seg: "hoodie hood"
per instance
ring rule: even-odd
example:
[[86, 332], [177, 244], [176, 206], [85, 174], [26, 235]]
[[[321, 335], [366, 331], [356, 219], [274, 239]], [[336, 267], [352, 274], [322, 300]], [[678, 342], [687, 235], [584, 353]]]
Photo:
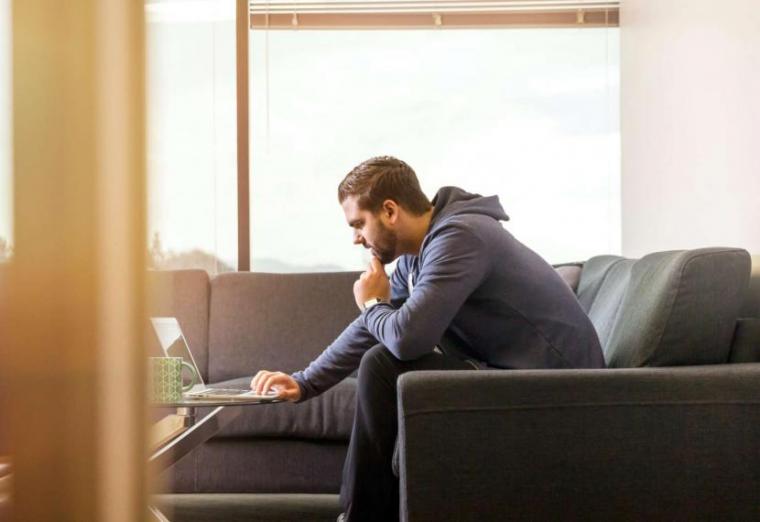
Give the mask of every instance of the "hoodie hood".
[[432, 204], [434, 209], [429, 230], [433, 230], [448, 218], [458, 215], [467, 214], [483, 215], [488, 216], [498, 221], [509, 221], [508, 217], [499, 201], [498, 196], [492, 196], [484, 197], [478, 194], [469, 193], [457, 187], [447, 186], [440, 189], [432, 200]]

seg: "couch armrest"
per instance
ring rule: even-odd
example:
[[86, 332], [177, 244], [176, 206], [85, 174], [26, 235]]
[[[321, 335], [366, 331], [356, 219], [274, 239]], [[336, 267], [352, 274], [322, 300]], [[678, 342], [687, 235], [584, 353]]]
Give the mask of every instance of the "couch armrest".
[[415, 372], [404, 374], [399, 380], [399, 431], [401, 519], [407, 521], [448, 520], [602, 520], [655, 519], [692, 520], [719, 519], [756, 519], [760, 514], [756, 491], [760, 491], [760, 364], [691, 367], [588, 370]]

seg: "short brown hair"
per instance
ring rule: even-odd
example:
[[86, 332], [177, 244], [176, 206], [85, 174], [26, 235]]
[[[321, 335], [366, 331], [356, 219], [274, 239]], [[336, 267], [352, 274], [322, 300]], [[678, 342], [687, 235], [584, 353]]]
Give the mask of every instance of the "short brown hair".
[[338, 199], [341, 204], [348, 196], [358, 196], [358, 202], [359, 208], [375, 213], [379, 211], [384, 201], [390, 198], [406, 210], [416, 215], [422, 215], [431, 208], [431, 203], [422, 191], [414, 170], [404, 162], [391, 156], [378, 156], [365, 161], [352, 169], [338, 186]]

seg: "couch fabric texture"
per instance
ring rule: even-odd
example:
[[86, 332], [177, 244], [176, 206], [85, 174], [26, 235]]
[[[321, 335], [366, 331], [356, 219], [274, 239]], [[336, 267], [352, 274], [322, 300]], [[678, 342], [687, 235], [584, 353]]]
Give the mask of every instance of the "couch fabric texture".
[[757, 443], [760, 438], [760, 364], [668, 368], [545, 371], [497, 372], [412, 372], [399, 379], [402, 520], [419, 521], [437, 520], [443, 512], [447, 519], [460, 522], [490, 520], [756, 520], [758, 515], [757, 493], [760, 489], [760, 454]]
[[715, 248], [684, 251], [655, 253], [636, 260], [610, 256], [591, 258], [584, 267], [578, 289], [579, 300], [597, 329], [608, 367], [674, 366], [692, 364], [714, 364], [727, 362], [737, 319], [749, 281], [751, 259], [745, 250]]
[[155, 504], [164, 510], [164, 514], [173, 522], [334, 522], [341, 511], [337, 495], [311, 494], [191, 494], [158, 495], [154, 500]]
[[[600, 517], [628, 510], [643, 517], [651, 515], [650, 507], [629, 505], [616, 491], [628, 491], [637, 500], [644, 492], [666, 509], [686, 500], [684, 491], [700, 497], [694, 504], [709, 512], [709, 483], [735, 484], [735, 492], [721, 490], [730, 506], [742, 506], [747, 488], [758, 485], [749, 467], [760, 468], [748, 441], [757, 440], [756, 395], [751, 384], [758, 371], [755, 365], [724, 365], [720, 362], [760, 362], [760, 270], [758, 258], [750, 281], [750, 257], [740, 249], [717, 248], [655, 253], [638, 260], [606, 255], [556, 269], [576, 294], [598, 332], [608, 366], [630, 370], [494, 371], [416, 373], [402, 377], [400, 452], [403, 511], [409, 520], [429, 520], [427, 510], [460, 515], [456, 502], [478, 506], [482, 520], [501, 520], [507, 505], [512, 513], [559, 514], [563, 499], [570, 515], [593, 515], [587, 506], [595, 506]], [[359, 273], [286, 274], [236, 273], [209, 278], [203, 271], [152, 272], [153, 315], [177, 316], [198, 362], [210, 383], [245, 384], [258, 369], [299, 370], [320, 353], [358, 314], [350, 290]], [[170, 490], [179, 493], [337, 493], [353, 417], [356, 383], [351, 377], [324, 394], [303, 403], [246, 407], [238, 419], [174, 466], [168, 475]], [[483, 477], [491, 465], [497, 479], [484, 484]], [[691, 366], [687, 368], [636, 368], [644, 366]], [[525, 475], [524, 485], [512, 481]], [[545, 507], [532, 504], [541, 497]]]
[[212, 383], [249, 375], [256, 369], [278, 369], [288, 373], [302, 369], [322, 352], [334, 339], [359, 313], [352, 298], [352, 284], [358, 276], [353, 272], [340, 273], [294, 274], [234, 273], [222, 274], [212, 280], [209, 343], [210, 360], [209, 373]]
[[[304, 367], [326, 347], [359, 313], [352, 299], [352, 286], [359, 274], [354, 272], [306, 274], [228, 273], [210, 279], [203, 270], [153, 271], [149, 277], [152, 315], [177, 317], [206, 382], [231, 386], [244, 385], [258, 369], [274, 369], [290, 372]], [[189, 454], [166, 473], [169, 490], [179, 493], [262, 492], [336, 493], [340, 486], [340, 475], [353, 420], [355, 377], [349, 379], [318, 397], [300, 404], [280, 404], [245, 407], [235, 422], [225, 428], [211, 441]], [[288, 473], [261, 474], [262, 469], [283, 469]]]

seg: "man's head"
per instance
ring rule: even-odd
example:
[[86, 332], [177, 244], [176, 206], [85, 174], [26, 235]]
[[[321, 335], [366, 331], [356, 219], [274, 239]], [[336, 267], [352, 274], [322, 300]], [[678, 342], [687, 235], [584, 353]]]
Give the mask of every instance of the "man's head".
[[370, 159], [354, 167], [338, 186], [338, 199], [343, 208], [348, 223], [354, 230], [354, 242], [372, 250], [373, 255], [383, 263], [388, 263], [421, 241], [420, 232], [423, 219], [428, 216], [431, 209], [430, 202], [422, 191], [413, 169], [402, 161], [390, 156], [383, 156]]

